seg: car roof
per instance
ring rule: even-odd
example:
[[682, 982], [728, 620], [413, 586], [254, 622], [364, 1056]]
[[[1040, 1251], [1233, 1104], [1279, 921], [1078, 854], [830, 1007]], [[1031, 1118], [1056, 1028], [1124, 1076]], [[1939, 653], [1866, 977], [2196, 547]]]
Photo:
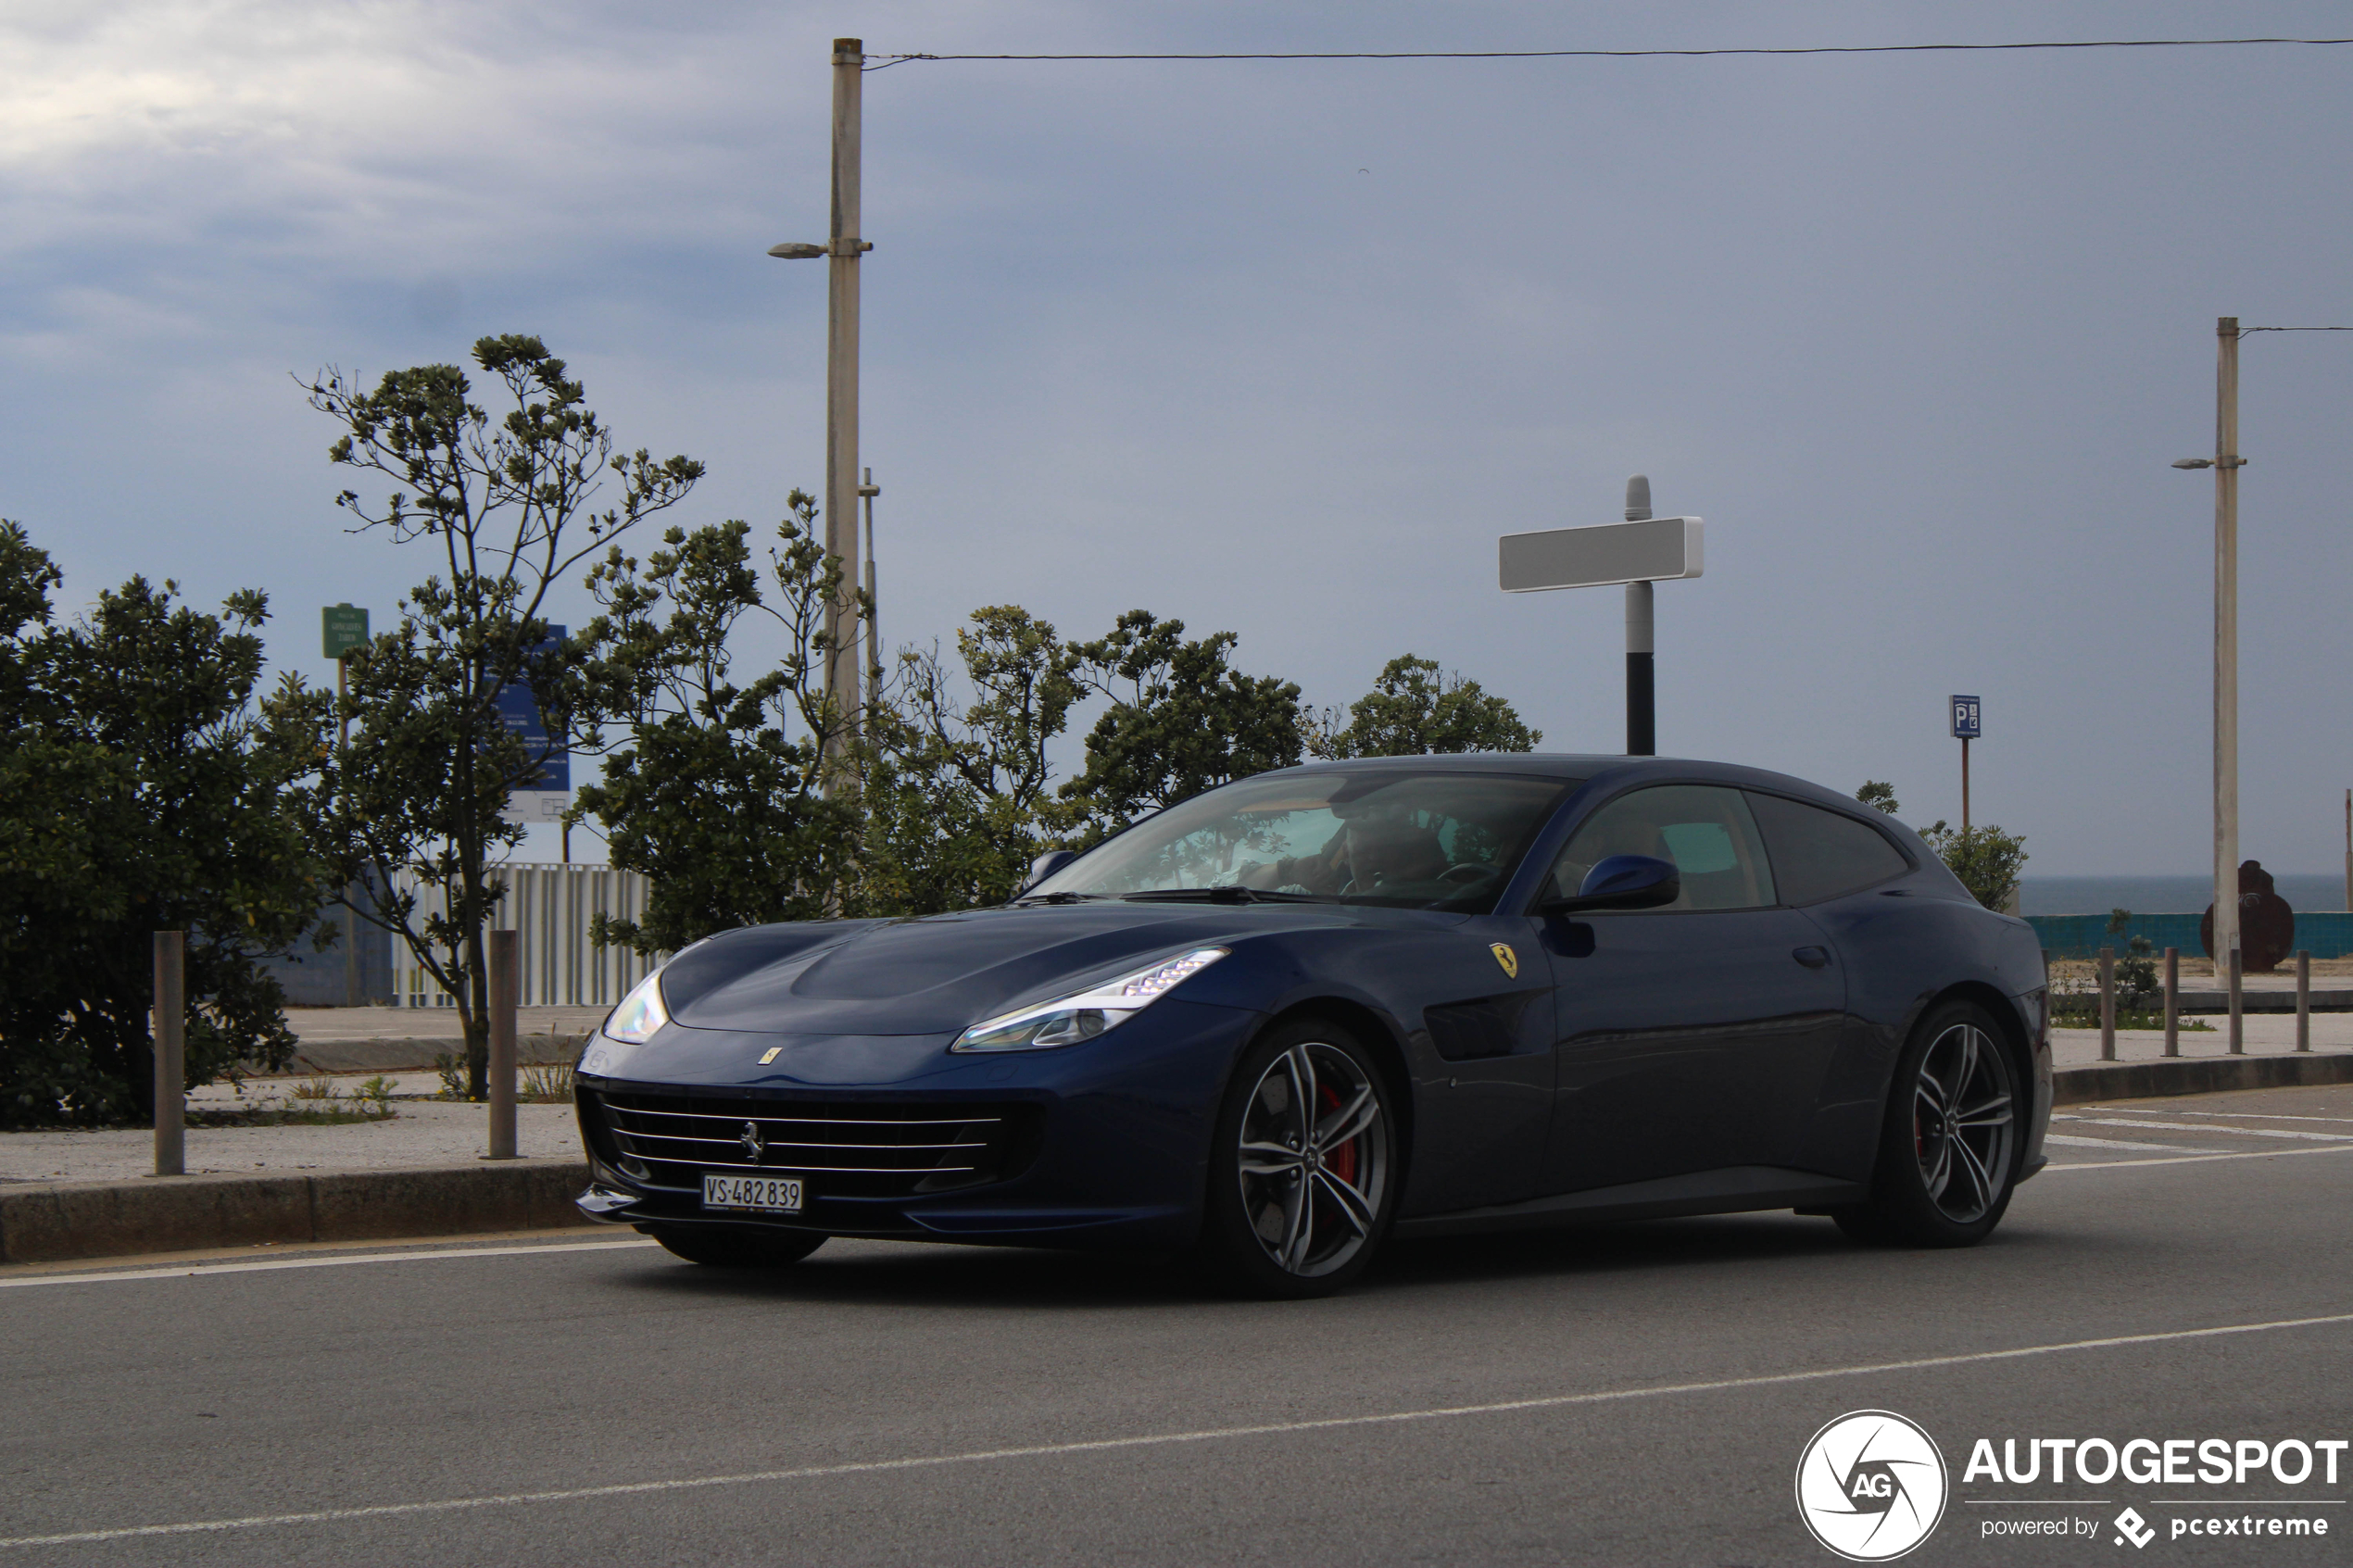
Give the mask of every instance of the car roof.
[[1714, 783], [1771, 791], [1860, 815], [1867, 811], [1852, 797], [1790, 775], [1732, 763], [1678, 758], [1629, 757], [1622, 754], [1509, 753], [1466, 753], [1351, 759], [1306, 763], [1281, 772], [1377, 770], [1536, 775], [1584, 781], [1610, 791], [1642, 782]]

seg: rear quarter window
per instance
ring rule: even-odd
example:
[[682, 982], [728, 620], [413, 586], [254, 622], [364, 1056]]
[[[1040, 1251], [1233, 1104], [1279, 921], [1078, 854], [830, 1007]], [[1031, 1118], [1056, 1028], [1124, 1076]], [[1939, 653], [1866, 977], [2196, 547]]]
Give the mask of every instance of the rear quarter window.
[[1883, 834], [1868, 823], [1837, 812], [1768, 795], [1748, 793], [1749, 803], [1763, 836], [1781, 901], [1793, 907], [1816, 903], [1871, 886], [1910, 871], [1910, 862]]

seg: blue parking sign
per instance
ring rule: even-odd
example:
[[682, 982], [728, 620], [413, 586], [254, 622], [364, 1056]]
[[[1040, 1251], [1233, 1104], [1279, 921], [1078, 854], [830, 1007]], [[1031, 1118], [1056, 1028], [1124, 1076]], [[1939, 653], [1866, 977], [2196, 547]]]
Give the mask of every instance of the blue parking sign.
[[1981, 701], [1977, 696], [1955, 695], [1950, 697], [1951, 734], [1956, 738], [1968, 739], [1980, 738], [1982, 732]]
[[[496, 696], [497, 707], [505, 727], [541, 758], [535, 776], [516, 783], [515, 793], [570, 791], [570, 757], [567, 749], [551, 748], [551, 740], [530, 685], [519, 680], [506, 684]], [[560, 646], [567, 632], [564, 626], [550, 626], [548, 637], [529, 650], [532, 656], [540, 656]]]

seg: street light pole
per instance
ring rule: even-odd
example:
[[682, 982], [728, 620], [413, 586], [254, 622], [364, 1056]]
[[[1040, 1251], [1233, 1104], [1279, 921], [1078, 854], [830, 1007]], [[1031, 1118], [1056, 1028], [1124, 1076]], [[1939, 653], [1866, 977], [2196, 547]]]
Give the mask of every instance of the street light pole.
[[2238, 915], [2238, 808], [2236, 559], [2238, 442], [2238, 318], [2218, 318], [2215, 552], [2214, 688], [2214, 844], [2213, 952], [2218, 967], [2227, 963], [2229, 1051], [2236, 1055], [2244, 1049], [2241, 983], [2243, 969]]
[[874, 504], [880, 488], [874, 483], [871, 468], [865, 468], [859, 494], [864, 502], [864, 582], [866, 601], [863, 635], [866, 659], [866, 705], [870, 715], [880, 709], [883, 666], [878, 627], [878, 589], [874, 532]]
[[[2182, 470], [2214, 469], [2216, 487], [2213, 724], [2213, 892], [2210, 949], [2217, 975], [2227, 985], [2230, 1054], [2243, 1054], [2242, 951], [2238, 917], [2238, 818], [2236, 576], [2237, 472], [2246, 462], [2238, 453], [2238, 349], [2243, 333], [2237, 317], [2218, 317], [2217, 424], [2214, 457], [2177, 459], [2172, 466]], [[2260, 328], [2252, 331], [2339, 330]]]
[[830, 795], [841, 782], [838, 763], [860, 727], [861, 669], [856, 650], [860, 578], [857, 533], [859, 377], [860, 257], [873, 245], [861, 237], [862, 41], [845, 37], [833, 41], [832, 158], [830, 237], [826, 244], [788, 243], [772, 245], [768, 255], [795, 259], [827, 257], [829, 266], [824, 549], [842, 570], [838, 586], [825, 608], [824, 684], [837, 728], [825, 749], [824, 789]]
[[856, 596], [859, 585], [856, 495], [859, 472], [859, 343], [862, 42], [855, 38], [833, 41], [832, 186], [829, 270], [827, 441], [825, 511], [826, 551], [843, 565], [839, 587], [827, 608], [826, 688], [845, 742], [856, 736], [860, 682], [855, 652]]

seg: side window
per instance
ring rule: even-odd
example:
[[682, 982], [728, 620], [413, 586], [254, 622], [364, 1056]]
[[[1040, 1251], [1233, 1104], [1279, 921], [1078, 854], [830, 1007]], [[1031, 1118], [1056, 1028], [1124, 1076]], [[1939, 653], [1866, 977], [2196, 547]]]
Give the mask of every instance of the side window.
[[1730, 787], [1678, 784], [1639, 789], [1605, 804], [1578, 829], [1553, 869], [1554, 884], [1565, 895], [1575, 895], [1593, 863], [1612, 854], [1638, 854], [1672, 861], [1678, 867], [1682, 893], [1669, 909], [1731, 909], [1768, 907], [1777, 902], [1773, 876], [1744, 793]]
[[1770, 796], [1751, 793], [1748, 797], [1769, 850], [1773, 871], [1783, 901], [1793, 906], [1808, 905], [1862, 889], [1909, 871], [1909, 862], [1885, 836], [1868, 824], [1837, 812]]

